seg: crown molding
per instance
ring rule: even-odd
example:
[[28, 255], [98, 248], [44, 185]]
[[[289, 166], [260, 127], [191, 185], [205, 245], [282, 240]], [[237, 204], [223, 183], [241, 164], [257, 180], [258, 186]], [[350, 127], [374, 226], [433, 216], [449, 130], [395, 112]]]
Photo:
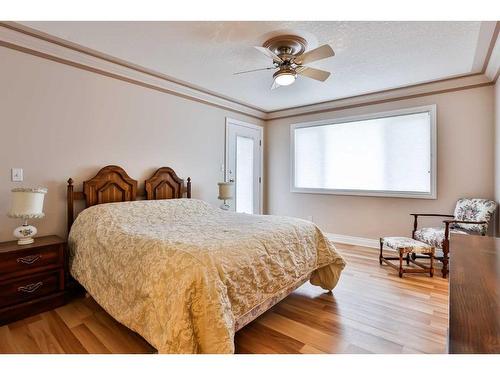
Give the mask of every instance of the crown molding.
[[[39, 31], [14, 22], [0, 22], [0, 46], [8, 48], [119, 80], [183, 98], [262, 120], [272, 120], [346, 109], [375, 104], [486, 86], [494, 84], [498, 78], [500, 62], [500, 43], [496, 43], [500, 30], [500, 22], [490, 23], [485, 28], [494, 26], [494, 31], [480, 72], [402, 87], [395, 88], [312, 104], [273, 111], [268, 111], [204, 89], [114, 57]], [[479, 63], [476, 56], [475, 66]]]
[[12, 49], [82, 69], [159, 91], [249, 116], [260, 119], [265, 119], [266, 113], [259, 109], [175, 80], [169, 77], [128, 63], [62, 40], [58, 38], [53, 38], [12, 22], [0, 22], [0, 45]]
[[499, 74], [500, 68], [500, 43], [498, 43], [498, 38], [500, 31], [500, 22], [497, 22], [494, 35], [494, 39], [495, 43], [491, 46], [488, 54], [488, 58], [485, 63], [485, 75], [491, 80], [496, 83]]
[[445, 93], [455, 91], [475, 88], [494, 84], [485, 74], [479, 73], [476, 73], [463, 76], [454, 77], [436, 81], [371, 93], [315, 104], [305, 106], [286, 109], [267, 113], [266, 120], [274, 120], [286, 118], [354, 108], [358, 107], [419, 97]]

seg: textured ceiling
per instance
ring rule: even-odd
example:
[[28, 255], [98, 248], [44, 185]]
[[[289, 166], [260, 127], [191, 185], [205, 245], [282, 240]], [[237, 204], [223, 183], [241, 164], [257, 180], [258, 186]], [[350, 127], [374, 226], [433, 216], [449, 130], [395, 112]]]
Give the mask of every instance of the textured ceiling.
[[[478, 71], [477, 55], [485, 56], [489, 43], [479, 43], [481, 22], [161, 22], [21, 22], [25, 25], [41, 31], [159, 72], [202, 88], [269, 111], [304, 105], [424, 82]], [[297, 34], [306, 38], [311, 48], [326, 43], [331, 44], [337, 56], [310, 65], [333, 72], [332, 76], [324, 83], [300, 77], [295, 84], [271, 91], [272, 71], [255, 72], [244, 75], [231, 75], [237, 71], [270, 66], [270, 61], [251, 46], [260, 45], [269, 37], [280, 33]]]

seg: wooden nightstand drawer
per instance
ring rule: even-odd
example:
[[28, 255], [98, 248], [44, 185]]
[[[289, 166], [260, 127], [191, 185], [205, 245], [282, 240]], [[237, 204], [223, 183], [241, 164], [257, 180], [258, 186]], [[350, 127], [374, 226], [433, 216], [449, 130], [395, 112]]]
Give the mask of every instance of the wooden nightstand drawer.
[[54, 266], [55, 267], [61, 267], [63, 264], [63, 253], [61, 247], [63, 245], [51, 245], [47, 246], [31, 249], [17, 251], [4, 254], [0, 254], [0, 279], [13, 277], [8, 274], [15, 274], [19, 276], [25, 272], [30, 273], [34, 271], [38, 268]]
[[37, 274], [22, 278], [6, 281], [0, 283], [0, 307], [11, 305], [43, 296], [57, 291], [60, 289], [62, 273], [59, 269], [58, 271], [40, 274]]
[[61, 306], [66, 301], [65, 278], [67, 273], [66, 242], [57, 236], [36, 237], [34, 243], [26, 245], [18, 245], [16, 241], [0, 242], [0, 325]]

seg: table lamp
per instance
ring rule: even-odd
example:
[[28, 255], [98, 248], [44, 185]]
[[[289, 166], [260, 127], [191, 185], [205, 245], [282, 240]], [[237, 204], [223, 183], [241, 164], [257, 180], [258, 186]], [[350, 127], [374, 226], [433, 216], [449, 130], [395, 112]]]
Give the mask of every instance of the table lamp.
[[44, 217], [43, 206], [44, 197], [47, 192], [47, 188], [15, 188], [11, 190], [13, 194], [12, 206], [8, 216], [12, 218], [20, 218], [24, 220], [24, 224], [14, 230], [13, 234], [18, 240], [18, 245], [26, 245], [34, 242], [33, 236], [36, 236], [37, 231], [36, 227], [28, 224], [28, 219], [42, 218]]
[[230, 205], [225, 201], [232, 199], [233, 197], [233, 190], [234, 182], [219, 182], [218, 184], [219, 190], [219, 194], [218, 199], [224, 201], [220, 208], [224, 210], [230, 210]]

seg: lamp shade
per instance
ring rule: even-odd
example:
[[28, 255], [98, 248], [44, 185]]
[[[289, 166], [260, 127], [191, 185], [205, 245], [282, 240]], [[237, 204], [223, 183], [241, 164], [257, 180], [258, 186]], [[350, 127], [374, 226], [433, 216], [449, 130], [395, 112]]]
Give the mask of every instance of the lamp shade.
[[233, 190], [234, 182], [220, 182], [218, 183], [219, 189], [219, 194], [218, 199], [221, 200], [228, 200], [233, 198]]
[[47, 188], [15, 188], [11, 190], [13, 196], [11, 209], [8, 215], [9, 217], [26, 219], [33, 218], [41, 218], [44, 216], [43, 209], [43, 205], [44, 197], [47, 192]]

